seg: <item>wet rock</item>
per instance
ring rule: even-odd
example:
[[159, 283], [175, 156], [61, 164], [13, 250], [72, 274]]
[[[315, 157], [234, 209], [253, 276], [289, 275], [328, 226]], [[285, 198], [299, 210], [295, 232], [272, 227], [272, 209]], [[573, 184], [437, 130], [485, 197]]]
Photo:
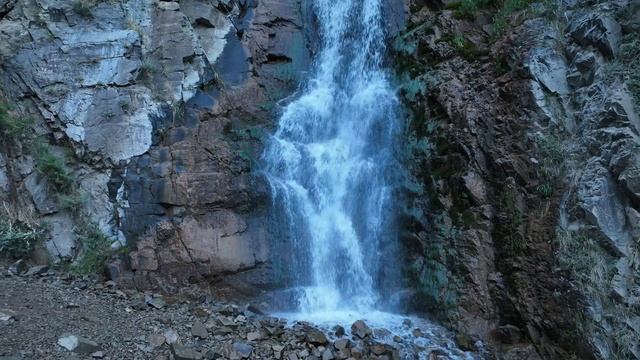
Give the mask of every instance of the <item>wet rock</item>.
[[372, 331], [370, 327], [362, 320], [358, 320], [352, 324], [351, 328], [352, 334], [353, 334], [362, 339], [372, 334]]
[[91, 353], [91, 357], [97, 359], [101, 359], [105, 357], [104, 352], [100, 351], [95, 351], [97, 352]]
[[341, 325], [335, 325], [333, 329], [336, 337], [341, 337], [345, 335], [345, 329]]
[[[233, 345], [233, 355], [239, 356], [239, 358], [244, 358], [242, 359], [248, 358], [250, 357], [253, 351], [253, 347], [252, 346], [245, 343], [239, 342], [235, 342]], [[232, 360], [235, 357], [231, 356]]]
[[346, 339], [339, 339], [335, 341], [333, 345], [338, 350], [342, 350], [350, 347], [351, 343], [350, 340]]
[[204, 324], [199, 321], [195, 321], [191, 328], [191, 332], [194, 337], [197, 337], [201, 339], [206, 339], [208, 336], [208, 331]]
[[323, 345], [327, 343], [328, 341], [326, 335], [321, 331], [317, 329], [309, 327], [308, 327], [304, 329], [304, 330], [306, 334], [306, 338], [307, 342], [317, 345]]
[[171, 346], [173, 356], [175, 360], [197, 360], [202, 359], [202, 355], [198, 352], [192, 349], [176, 343]]
[[101, 350], [98, 344], [88, 339], [79, 336], [73, 335], [65, 335], [58, 339], [57, 343], [64, 348], [69, 351], [82, 354], [90, 354]]
[[322, 354], [322, 360], [331, 360], [335, 359], [335, 358], [332, 351], [330, 349], [326, 349]]

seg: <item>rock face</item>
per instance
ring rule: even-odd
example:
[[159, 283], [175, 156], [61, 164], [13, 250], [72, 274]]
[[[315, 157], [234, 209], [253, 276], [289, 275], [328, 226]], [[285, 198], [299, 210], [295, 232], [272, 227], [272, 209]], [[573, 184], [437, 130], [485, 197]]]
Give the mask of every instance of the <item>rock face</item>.
[[[64, 2], [40, 0], [29, 2], [0, 1], [0, 100], [11, 104], [17, 115], [34, 118], [39, 141], [54, 145], [53, 150], [67, 148], [72, 155], [66, 162], [84, 200], [79, 211], [115, 242], [129, 247], [129, 256], [110, 265], [112, 276], [140, 288], [158, 287], [157, 278], [166, 278], [165, 291], [187, 280], [259, 269], [267, 259], [268, 247], [264, 205], [269, 193], [265, 181], [253, 170], [261, 152], [263, 135], [271, 126], [277, 110], [276, 102], [291, 93], [309, 64], [310, 50], [306, 1], [220, 1], [216, 0], [95, 2], [91, 1]], [[45, 244], [52, 261], [77, 259], [82, 249], [72, 229], [85, 220], [59, 206], [49, 180], [36, 168], [28, 142], [17, 139], [0, 150], [0, 200], [24, 205], [51, 225], [50, 238]]]
[[409, 276], [414, 284], [413, 309], [436, 312], [459, 332], [458, 343], [472, 347], [477, 339], [489, 344], [487, 356], [506, 358], [640, 358], [638, 328], [630, 325], [637, 318], [640, 283], [637, 258], [639, 239], [636, 225], [638, 220], [637, 169], [639, 165], [638, 130], [638, 106], [640, 102], [637, 61], [640, 36], [633, 24], [638, 2], [604, 3], [566, 2], [554, 9], [531, 6], [526, 14], [518, 11], [508, 16], [510, 25], [500, 34], [487, 15], [496, 9], [479, 9], [471, 15], [461, 15], [461, 10], [446, 10], [431, 2], [411, 1], [409, 29], [397, 37], [395, 45], [404, 101], [411, 112], [407, 165], [414, 176], [407, 180], [408, 205], [403, 236], [409, 262]]

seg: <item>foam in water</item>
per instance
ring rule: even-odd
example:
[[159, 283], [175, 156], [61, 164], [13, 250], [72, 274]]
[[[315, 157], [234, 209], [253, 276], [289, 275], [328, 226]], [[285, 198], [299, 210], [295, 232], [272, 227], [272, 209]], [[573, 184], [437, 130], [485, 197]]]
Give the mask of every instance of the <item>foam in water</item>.
[[[398, 166], [393, 155], [394, 141], [402, 124], [396, 116], [397, 99], [388, 75], [381, 66], [384, 47], [380, 0], [315, 0], [315, 8], [319, 21], [322, 44], [309, 80], [298, 98], [286, 106], [278, 124], [278, 128], [265, 153], [268, 175], [273, 188], [276, 201], [282, 203], [293, 242], [291, 249], [299, 259], [287, 265], [294, 276], [294, 284], [305, 289], [299, 299], [300, 311], [311, 314], [351, 309], [362, 312], [373, 310], [381, 299], [374, 284], [381, 281], [380, 256], [381, 242], [394, 243], [393, 239], [383, 240], [383, 231], [391, 225], [393, 172]], [[391, 268], [391, 259], [384, 259]]]

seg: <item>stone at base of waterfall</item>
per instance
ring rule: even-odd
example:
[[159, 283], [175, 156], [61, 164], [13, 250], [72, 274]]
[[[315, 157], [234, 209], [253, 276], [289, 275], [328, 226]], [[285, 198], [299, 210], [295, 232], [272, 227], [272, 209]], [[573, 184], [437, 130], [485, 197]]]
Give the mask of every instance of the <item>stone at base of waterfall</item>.
[[340, 337], [344, 336], [346, 332], [345, 331], [344, 327], [343, 327], [340, 325], [335, 325], [333, 329], [336, 337]]
[[90, 354], [101, 350], [98, 344], [88, 339], [79, 336], [73, 335], [64, 335], [58, 339], [57, 344], [69, 351], [77, 353], [86, 354]]
[[326, 349], [323, 353], [322, 356], [322, 360], [331, 360], [335, 359], [335, 358], [332, 351], [330, 349]]
[[223, 346], [222, 351], [222, 355], [226, 358], [233, 360], [237, 360], [250, 358], [253, 351], [253, 347], [252, 346], [242, 342], [235, 342], [233, 343], [227, 343]]
[[343, 350], [348, 348], [351, 347], [351, 343], [349, 339], [339, 339], [335, 341], [333, 345], [338, 350]]
[[307, 342], [312, 344], [319, 345], [323, 345], [327, 343], [328, 341], [326, 335], [321, 331], [317, 329], [310, 327], [306, 327], [304, 330], [306, 334], [306, 336]]
[[352, 324], [351, 328], [352, 334], [353, 334], [362, 339], [372, 334], [372, 331], [370, 327], [362, 320], [358, 320]]

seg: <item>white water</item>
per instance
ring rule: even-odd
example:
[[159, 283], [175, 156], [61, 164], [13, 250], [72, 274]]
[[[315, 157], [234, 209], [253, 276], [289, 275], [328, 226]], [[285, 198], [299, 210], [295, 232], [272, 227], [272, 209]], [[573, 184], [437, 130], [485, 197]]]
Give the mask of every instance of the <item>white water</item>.
[[295, 284], [304, 290], [299, 297], [299, 311], [308, 314], [337, 312], [347, 310], [363, 313], [374, 310], [380, 299], [374, 283], [379, 280], [383, 229], [389, 226], [392, 189], [391, 181], [396, 163], [393, 156], [393, 145], [401, 123], [396, 116], [397, 99], [386, 72], [381, 65], [384, 48], [384, 37], [381, 14], [381, 0], [315, 0], [315, 10], [318, 17], [322, 42], [310, 78], [298, 97], [284, 109], [276, 132], [265, 153], [267, 170], [276, 200], [284, 209], [292, 243], [290, 250], [299, 258], [286, 265], [294, 274]]
[[[376, 335], [377, 340], [394, 344], [409, 352], [405, 358], [425, 358], [435, 348], [455, 359], [471, 359], [469, 355], [457, 349], [446, 330], [423, 319], [411, 318], [411, 326], [406, 324], [407, 316], [381, 311], [389, 301], [389, 291], [381, 297], [381, 288], [400, 287], [396, 264], [393, 190], [402, 169], [394, 157], [394, 149], [402, 124], [397, 111], [398, 102], [388, 74], [383, 67], [384, 33], [381, 11], [382, 0], [314, 0], [322, 43], [309, 79], [296, 98], [284, 108], [277, 130], [266, 149], [264, 157], [274, 196], [274, 213], [283, 214], [277, 226], [284, 228], [280, 267], [290, 282], [291, 288], [280, 295], [286, 299], [293, 295], [297, 308], [276, 315], [294, 321], [307, 321], [327, 330], [338, 324], [348, 329], [355, 320], [362, 319], [373, 328], [383, 328], [389, 331], [388, 336]], [[420, 328], [423, 335], [415, 336], [415, 328]], [[402, 337], [400, 343], [395, 342], [394, 335]]]

